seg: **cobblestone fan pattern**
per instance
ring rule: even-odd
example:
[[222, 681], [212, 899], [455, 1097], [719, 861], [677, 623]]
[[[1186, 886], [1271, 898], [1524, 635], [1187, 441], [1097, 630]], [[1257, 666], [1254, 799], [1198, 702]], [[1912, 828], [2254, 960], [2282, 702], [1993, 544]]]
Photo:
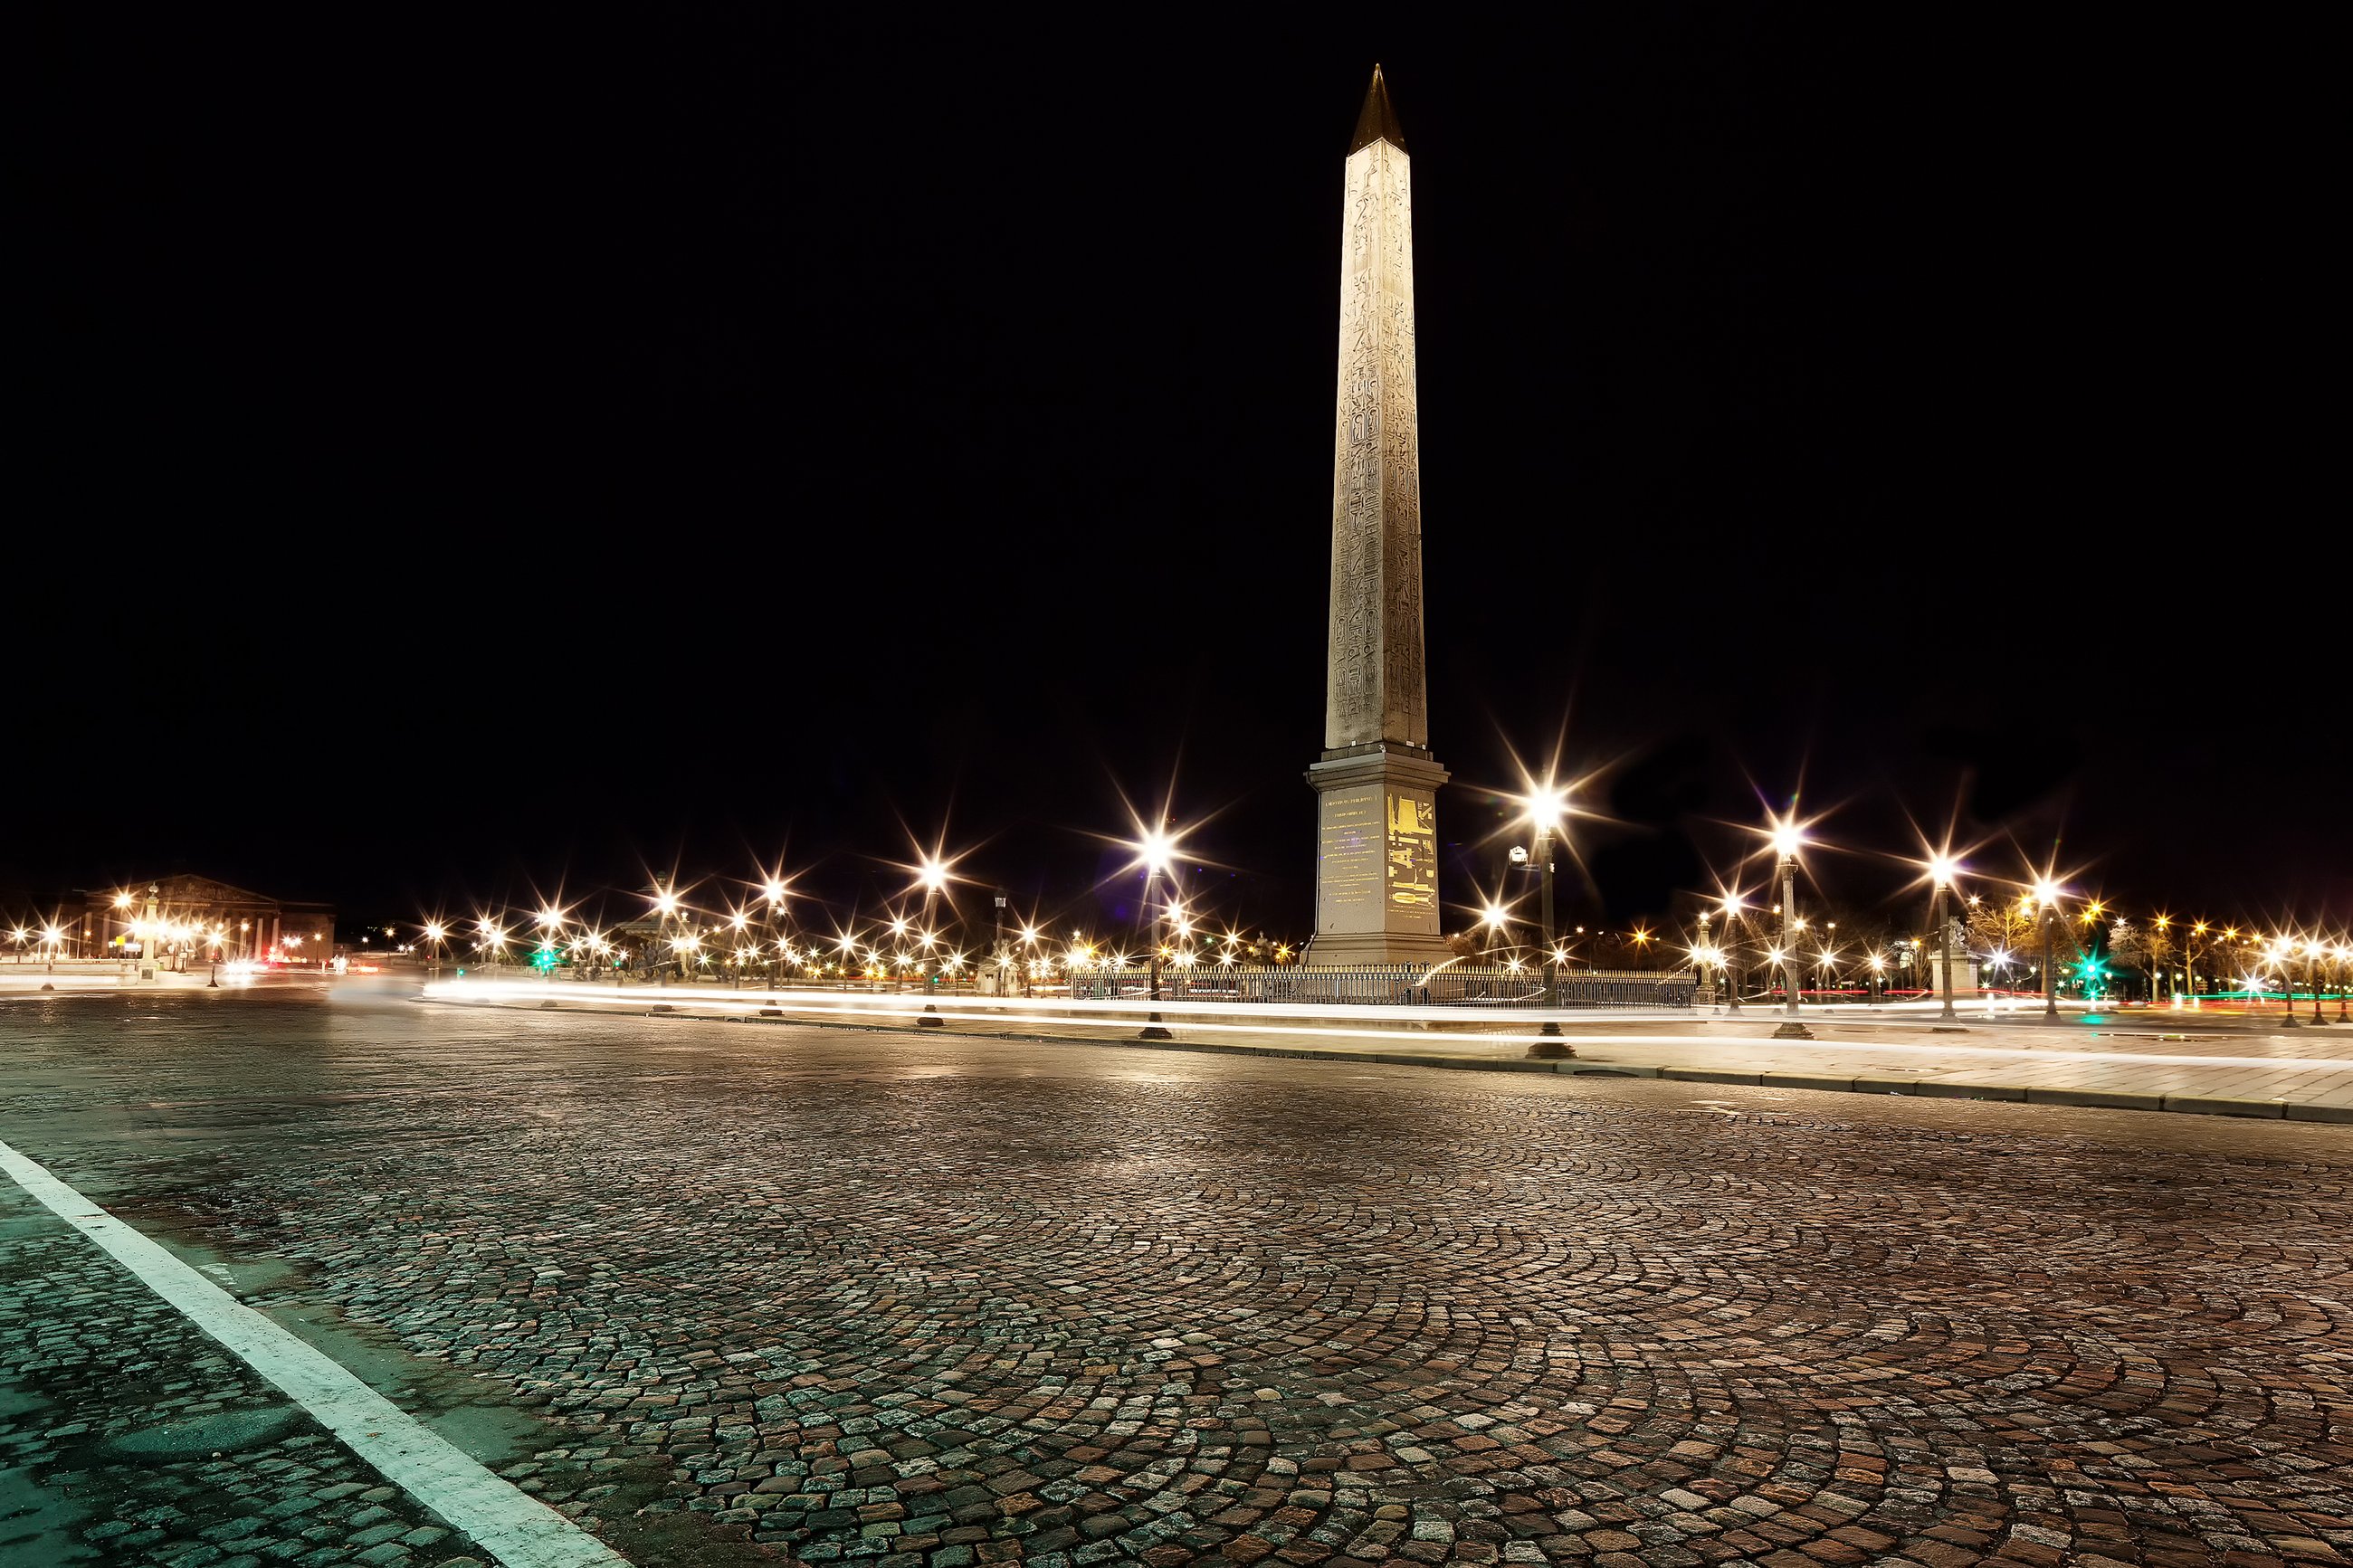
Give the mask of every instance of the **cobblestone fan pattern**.
[[[1384, 1563], [2086, 1564], [2337, 1563], [2353, 1554], [2353, 1136], [2339, 1129], [1625, 1081], [1606, 1083], [805, 1029], [514, 1014], [342, 1015], [302, 1030], [265, 1019], [174, 1030], [164, 1008], [100, 1040], [17, 1035], [58, 1068], [0, 1117], [66, 1174], [101, 1172], [169, 1198], [233, 1256], [278, 1255], [298, 1268], [288, 1295], [325, 1300], [570, 1429], [561, 1464], [661, 1461], [667, 1488], [637, 1503], [810, 1562], [878, 1558], [885, 1568]], [[116, 1080], [140, 1083], [141, 1118], [213, 1130], [204, 1148], [146, 1163], [91, 1129]]]
[[174, 1568], [432, 1564], [465, 1568], [482, 1561], [467, 1540], [384, 1479], [227, 1351], [14, 1186], [0, 1181], [0, 1498], [15, 1501], [5, 1478], [21, 1475], [54, 1500], [36, 1510], [0, 1509], [0, 1562], [27, 1565], [84, 1562], [167, 1564]]

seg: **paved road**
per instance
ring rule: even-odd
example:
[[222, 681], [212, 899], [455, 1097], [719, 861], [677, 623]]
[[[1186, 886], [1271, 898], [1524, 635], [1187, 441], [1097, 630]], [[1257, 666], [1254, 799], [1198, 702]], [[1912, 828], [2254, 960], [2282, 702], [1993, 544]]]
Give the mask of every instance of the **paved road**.
[[[302, 1330], [469, 1449], [644, 1563], [879, 1557], [884, 1565], [1411, 1562], [2246, 1563], [2353, 1560], [2353, 1129], [1620, 1079], [1555, 1079], [803, 1027], [433, 1008], [343, 991], [55, 998], [0, 1005], [0, 1137], [129, 1222], [226, 1270], [241, 1298]], [[50, 1562], [67, 1545], [114, 1562], [432, 1563], [480, 1552], [372, 1479], [56, 1219], [0, 1185], [0, 1561]], [[206, 1434], [198, 1453], [136, 1453], [161, 1412]]]

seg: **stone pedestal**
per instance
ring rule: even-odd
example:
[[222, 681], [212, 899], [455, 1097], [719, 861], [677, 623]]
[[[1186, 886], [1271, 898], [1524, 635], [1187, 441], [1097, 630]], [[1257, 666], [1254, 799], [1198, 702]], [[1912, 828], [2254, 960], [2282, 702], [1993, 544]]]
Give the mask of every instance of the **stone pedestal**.
[[1316, 931], [1303, 958], [1316, 966], [1438, 963], [1449, 956], [1440, 926], [1435, 795], [1450, 775], [1425, 749], [1391, 742], [1377, 742], [1329, 751], [1305, 775], [1318, 801]]

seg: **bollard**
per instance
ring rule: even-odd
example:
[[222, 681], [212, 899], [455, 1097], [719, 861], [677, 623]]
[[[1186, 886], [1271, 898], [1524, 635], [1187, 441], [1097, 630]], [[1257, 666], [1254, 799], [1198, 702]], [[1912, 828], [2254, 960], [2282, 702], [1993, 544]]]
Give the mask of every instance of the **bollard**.
[[935, 1004], [927, 1003], [916, 1021], [919, 1027], [936, 1028], [944, 1026], [944, 1020], [939, 1016]]

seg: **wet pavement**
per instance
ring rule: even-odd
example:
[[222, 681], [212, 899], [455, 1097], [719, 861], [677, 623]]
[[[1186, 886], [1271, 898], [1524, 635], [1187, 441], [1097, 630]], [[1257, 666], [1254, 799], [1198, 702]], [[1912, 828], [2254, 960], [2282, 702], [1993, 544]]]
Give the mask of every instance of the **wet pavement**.
[[[352, 987], [9, 1000], [0, 1006], [0, 1138], [318, 1343], [448, 1437], [643, 1563], [881, 1558], [888, 1567], [1367, 1562], [2251, 1563], [2353, 1558], [2353, 1128], [1672, 1082], [1489, 1074], [809, 1026], [439, 1008]], [[433, 1563], [481, 1555], [365, 1468], [21, 1192], [0, 1182], [0, 1562], [274, 1563]]]

